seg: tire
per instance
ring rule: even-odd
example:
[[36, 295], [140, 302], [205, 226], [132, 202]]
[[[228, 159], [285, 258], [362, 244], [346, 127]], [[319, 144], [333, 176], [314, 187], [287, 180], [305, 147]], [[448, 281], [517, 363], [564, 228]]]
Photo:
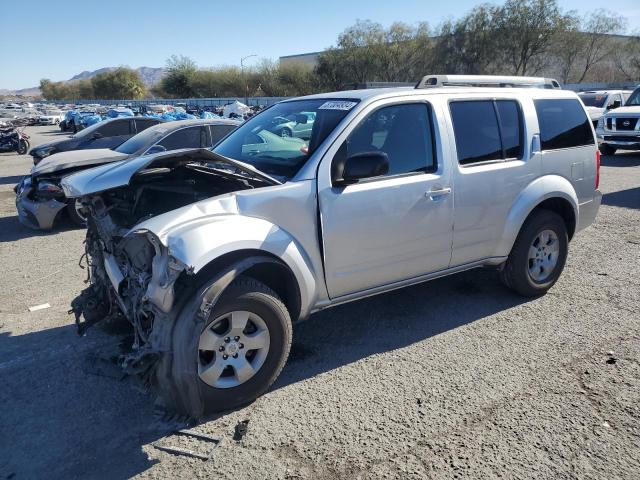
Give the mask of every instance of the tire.
[[[185, 302], [178, 316], [171, 335], [171, 351], [162, 355], [156, 371], [159, 392], [167, 408], [192, 418], [200, 418], [213, 412], [232, 409], [249, 403], [267, 391], [281, 372], [289, 354], [292, 336], [292, 327], [289, 313], [277, 294], [265, 285], [249, 277], [240, 277], [232, 282], [223, 293], [206, 319], [202, 320], [198, 314], [202, 304], [204, 294], [214, 283], [209, 281]], [[214, 374], [208, 377], [209, 370], [218, 362], [234, 362], [231, 355], [236, 337], [233, 332], [225, 331], [230, 325], [230, 312], [251, 314], [247, 326], [253, 322], [252, 318], [259, 318], [268, 332], [268, 350], [243, 350], [236, 350], [240, 356], [238, 361], [243, 364], [255, 353], [249, 361], [258, 366], [252, 376], [240, 383], [236, 367], [226, 366], [219, 377]], [[229, 339], [229, 343], [213, 343], [205, 348], [202, 339], [206, 337], [205, 332], [211, 332], [216, 329], [213, 337], [218, 342], [220, 338]], [[243, 331], [240, 340], [252, 338]], [[243, 343], [235, 343], [235, 349], [242, 348]], [[216, 377], [219, 385], [215, 386], [211, 384]], [[225, 353], [229, 353], [229, 358], [225, 360]], [[221, 353], [220, 348], [228, 349]]]
[[77, 126], [75, 122], [73, 122], [73, 126], [72, 129], [74, 134], [78, 132], [78, 130]]
[[[507, 287], [519, 294], [528, 297], [543, 295], [555, 284], [562, 272], [565, 264], [568, 252], [568, 238], [567, 229], [563, 219], [557, 213], [542, 209], [533, 213], [526, 221], [522, 227], [506, 262], [500, 273], [501, 280]], [[541, 241], [546, 235], [549, 239], [548, 243]], [[552, 252], [557, 246], [557, 254]]]
[[28, 141], [24, 140], [19, 140], [18, 145], [17, 154], [22, 155], [26, 154], [29, 150], [30, 145]]
[[280, 133], [280, 136], [283, 138], [290, 138], [293, 136], [293, 132], [289, 129], [287, 128], [283, 128]]
[[73, 199], [69, 201], [66, 207], [67, 212], [69, 217], [73, 224], [80, 227], [86, 227], [87, 223], [86, 217], [80, 214], [78, 204], [78, 200], [73, 200]]
[[614, 155], [617, 149], [616, 148], [606, 144], [601, 144], [599, 147], [600, 152], [604, 155]]

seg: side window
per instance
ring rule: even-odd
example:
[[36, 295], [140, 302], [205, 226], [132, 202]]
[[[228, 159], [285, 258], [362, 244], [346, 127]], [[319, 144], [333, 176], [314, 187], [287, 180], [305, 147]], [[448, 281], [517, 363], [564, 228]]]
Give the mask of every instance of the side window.
[[499, 123], [503, 149], [504, 149], [504, 159], [518, 158], [522, 158], [524, 149], [522, 119], [521, 110], [517, 101], [507, 100], [497, 100], [495, 102]]
[[152, 126], [156, 125], [158, 122], [154, 120], [150, 119], [135, 119], [137, 131], [139, 133]]
[[237, 127], [234, 125], [210, 125], [211, 143], [212, 146], [216, 144], [229, 133]]
[[523, 125], [521, 109], [517, 101], [513, 100], [480, 100], [478, 101], [455, 101], [450, 103], [450, 108], [454, 129], [458, 160], [461, 165], [468, 165], [482, 162], [520, 158], [523, 154]]
[[200, 126], [196, 127], [183, 128], [171, 134], [159, 143], [168, 150], [173, 150], [187, 148], [200, 148], [202, 144], [203, 129]]
[[595, 143], [590, 121], [578, 99], [544, 99], [534, 101], [539, 123], [542, 150], [548, 150], [577, 147], [587, 145], [591, 145]]
[[130, 135], [130, 121], [125, 119], [126, 120], [118, 120], [109, 122], [104, 125], [97, 130], [103, 137], [108, 137], [126, 135]]
[[492, 101], [456, 101], [449, 104], [453, 122], [459, 164], [464, 165], [495, 160], [499, 160], [503, 158], [501, 141], [495, 109]]
[[386, 176], [415, 172], [435, 171], [437, 166], [433, 139], [432, 118], [430, 106], [426, 104], [401, 104], [381, 108], [373, 112], [362, 121], [352, 132], [341, 147], [339, 155], [351, 156], [356, 154], [377, 151], [387, 153], [389, 160], [389, 170]]

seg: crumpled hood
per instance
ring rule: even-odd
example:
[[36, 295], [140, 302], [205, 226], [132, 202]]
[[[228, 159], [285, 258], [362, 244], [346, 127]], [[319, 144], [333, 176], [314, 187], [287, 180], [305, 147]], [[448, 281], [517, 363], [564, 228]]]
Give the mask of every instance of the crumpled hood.
[[181, 149], [142, 156], [131, 156], [114, 153], [120, 156], [106, 161], [115, 163], [111, 163], [75, 173], [63, 178], [61, 182], [65, 195], [69, 198], [75, 198], [98, 193], [108, 190], [128, 185], [131, 179], [138, 171], [142, 170], [156, 160], [166, 157], [170, 163], [184, 161], [192, 155], [198, 155], [209, 151], [202, 149]]
[[88, 167], [125, 159], [129, 156], [109, 149], [90, 149], [88, 150], [77, 150], [57, 153], [45, 158], [32, 168], [31, 175], [37, 175], [52, 173], [70, 168], [81, 167]]
[[235, 192], [225, 194], [196, 202], [151, 218], [136, 225], [130, 230], [129, 234], [142, 230], [152, 232], [163, 244], [171, 249], [176, 246], [176, 242], [180, 242], [182, 229], [187, 228], [191, 229], [196, 225], [201, 223], [206, 224], [227, 219], [232, 215], [238, 215], [238, 207]]
[[631, 114], [640, 115], [640, 106], [623, 106], [611, 111], [609, 115], [610, 116], [623, 116], [629, 114]]

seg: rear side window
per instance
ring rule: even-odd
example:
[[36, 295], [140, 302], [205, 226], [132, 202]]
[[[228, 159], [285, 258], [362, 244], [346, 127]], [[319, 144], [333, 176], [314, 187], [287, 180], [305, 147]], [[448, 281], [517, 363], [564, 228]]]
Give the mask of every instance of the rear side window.
[[99, 128], [98, 132], [105, 137], [117, 136], [128, 135], [130, 134], [130, 120], [115, 120], [107, 123]]
[[203, 144], [204, 130], [200, 126], [194, 127], [183, 128], [171, 134], [159, 143], [168, 150], [173, 150], [187, 148], [200, 148]]
[[219, 141], [236, 128], [236, 125], [210, 125], [211, 143], [212, 145], [216, 145]]
[[540, 128], [541, 144], [542, 150], [548, 150], [577, 147], [595, 144], [590, 121], [579, 101], [575, 99], [545, 99], [543, 100], [534, 100]]
[[496, 161], [522, 157], [523, 148], [523, 134], [521, 110], [518, 103], [512, 100], [483, 100], [479, 101], [459, 101], [451, 102], [450, 107], [454, 128], [458, 160], [461, 165], [466, 165], [490, 161]]
[[146, 129], [159, 123], [159, 122], [153, 119], [135, 119], [137, 130], [138, 133], [143, 131]]

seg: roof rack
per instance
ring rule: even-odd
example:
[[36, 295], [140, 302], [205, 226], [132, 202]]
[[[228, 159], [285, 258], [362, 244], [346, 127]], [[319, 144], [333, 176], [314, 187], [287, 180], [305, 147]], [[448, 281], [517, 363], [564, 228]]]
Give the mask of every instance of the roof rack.
[[415, 87], [417, 89], [454, 86], [491, 87], [507, 87], [560, 89], [560, 83], [555, 79], [540, 77], [508, 76], [476, 75], [427, 75], [422, 78]]

